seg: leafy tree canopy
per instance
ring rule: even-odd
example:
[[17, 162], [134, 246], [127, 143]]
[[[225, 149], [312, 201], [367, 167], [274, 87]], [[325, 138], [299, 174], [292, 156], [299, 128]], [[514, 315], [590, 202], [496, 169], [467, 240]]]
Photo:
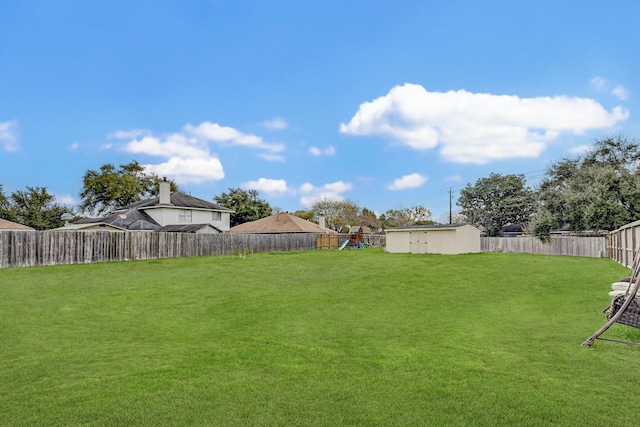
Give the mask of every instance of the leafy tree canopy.
[[32, 227], [38, 230], [44, 230], [63, 226], [64, 222], [61, 218], [62, 214], [69, 212], [69, 209], [56, 203], [54, 196], [49, 194], [46, 188], [42, 187], [27, 187], [25, 191], [17, 191], [12, 193], [10, 197], [11, 201], [11, 208], [16, 222]]
[[540, 183], [539, 194], [540, 203], [532, 229], [534, 234], [543, 240], [547, 240], [552, 230], [567, 227], [574, 232], [606, 230], [612, 230], [640, 218], [640, 176], [637, 163], [640, 159], [640, 147], [637, 141], [618, 134], [617, 136], [596, 140], [592, 149], [581, 157], [554, 162], [547, 170], [545, 179]]
[[[360, 208], [354, 201], [346, 199], [326, 198], [322, 198], [314, 203], [309, 209], [310, 219], [317, 221], [322, 215], [325, 219], [325, 223], [326, 227], [342, 233], [348, 232], [350, 227], [356, 225], [369, 227], [372, 230], [377, 230], [382, 224], [375, 212], [367, 208]], [[296, 215], [306, 219], [307, 215]]]
[[469, 184], [461, 190], [457, 205], [462, 208], [460, 213], [466, 217], [469, 223], [477, 227], [483, 227], [489, 236], [499, 236], [503, 226], [510, 224], [527, 225], [535, 209], [535, 195], [534, 191], [525, 186], [525, 175], [510, 174], [506, 175], [491, 173], [489, 177], [479, 179], [473, 186]]
[[294, 212], [293, 211], [293, 215], [303, 219], [308, 220], [310, 221], [314, 219], [314, 212], [310, 210], [309, 211], [302, 209], [303, 210], [298, 210]]
[[227, 192], [213, 198], [215, 202], [223, 206], [234, 210], [236, 212], [231, 214], [230, 225], [231, 227], [248, 222], [271, 216], [273, 211], [269, 203], [259, 197], [259, 192], [253, 189], [249, 190], [243, 190], [239, 188], [229, 188]]
[[0, 184], [0, 219], [3, 219], [11, 221], [15, 221], [15, 214], [13, 211], [10, 200], [8, 199], [4, 193], [2, 184]]
[[384, 229], [402, 226], [421, 225], [427, 225], [434, 224], [434, 222], [431, 218], [431, 210], [421, 205], [413, 205], [415, 206], [407, 207], [401, 206], [395, 209], [390, 209], [380, 216], [380, 220]]
[[325, 224], [327, 228], [340, 232], [348, 232], [348, 228], [352, 225], [356, 225], [356, 219], [360, 211], [358, 205], [353, 201], [334, 198], [323, 198], [316, 201], [309, 209], [313, 213], [313, 217], [317, 222], [322, 215], [325, 219]]
[[[145, 172], [144, 168], [135, 160], [128, 164], [121, 165], [117, 168], [111, 164], [102, 165], [99, 171], [91, 170], [87, 171], [83, 177], [83, 189], [80, 195], [82, 202], [79, 207], [81, 211], [99, 215], [104, 215], [115, 209], [147, 198], [156, 197], [159, 193], [159, 185], [161, 178], [155, 174]], [[179, 187], [171, 180], [171, 191], [177, 191]]]

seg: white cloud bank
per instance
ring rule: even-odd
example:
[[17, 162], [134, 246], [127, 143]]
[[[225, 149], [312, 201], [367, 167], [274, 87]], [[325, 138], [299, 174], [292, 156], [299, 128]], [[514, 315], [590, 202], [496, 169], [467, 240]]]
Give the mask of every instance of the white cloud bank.
[[332, 183], [328, 183], [321, 186], [317, 187], [309, 183], [305, 183], [300, 186], [299, 191], [302, 195], [300, 202], [305, 208], [311, 207], [314, 203], [323, 199], [341, 201], [345, 200], [343, 193], [350, 191], [354, 186], [350, 183], [342, 181], [337, 181]]
[[130, 140], [124, 143], [123, 149], [128, 152], [144, 154], [164, 158], [165, 162], [143, 165], [147, 171], [172, 178], [179, 184], [194, 183], [219, 180], [225, 177], [223, 166], [219, 158], [211, 152], [211, 146], [216, 145], [222, 147], [243, 147], [260, 151], [259, 156], [269, 161], [282, 160], [281, 152], [285, 149], [284, 144], [267, 142], [258, 136], [241, 132], [233, 128], [210, 122], [203, 122], [196, 126], [189, 124], [185, 125], [180, 132], [155, 137], [150, 131], [137, 129], [125, 131], [121, 129], [108, 136], [112, 139]]
[[405, 84], [391, 89], [389, 93], [370, 102], [363, 103], [348, 124], [341, 123], [340, 130], [344, 134], [382, 136], [395, 140], [411, 149], [426, 150], [439, 146], [442, 157], [452, 162], [483, 164], [496, 160], [512, 158], [529, 158], [539, 156], [545, 148], [563, 132], [578, 134], [591, 130], [610, 128], [629, 117], [629, 111], [619, 106], [609, 112], [594, 100], [586, 98], [556, 97], [521, 98], [514, 96], [473, 93], [463, 90], [443, 92], [430, 92], [417, 84]]
[[275, 117], [275, 118], [268, 120], [263, 121], [262, 124], [265, 128], [273, 130], [282, 130], [287, 128], [288, 124], [286, 120], [280, 117]]
[[63, 194], [65, 195], [55, 196], [55, 200], [56, 202], [65, 206], [75, 206], [81, 203], [72, 196], [67, 194]]
[[4, 122], [0, 122], [0, 146], [4, 151], [9, 152], [13, 152], [18, 151], [19, 147], [18, 138], [18, 122], [15, 120]]
[[406, 175], [397, 179], [390, 185], [386, 188], [393, 191], [418, 188], [427, 182], [428, 178], [418, 173], [412, 173], [414, 174]]
[[241, 184], [242, 189], [252, 189], [267, 193], [285, 193], [289, 191], [286, 180], [278, 179], [259, 178], [257, 181], [251, 181]]

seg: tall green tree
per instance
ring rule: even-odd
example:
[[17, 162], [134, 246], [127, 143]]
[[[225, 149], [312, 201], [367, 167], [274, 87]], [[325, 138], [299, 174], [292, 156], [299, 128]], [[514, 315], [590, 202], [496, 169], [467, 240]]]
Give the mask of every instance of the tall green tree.
[[15, 214], [13, 211], [10, 200], [4, 193], [2, 184], [0, 184], [0, 219], [3, 219], [11, 221], [15, 221]]
[[525, 185], [525, 175], [514, 174], [504, 175], [491, 173], [489, 177], [478, 179], [474, 185], [467, 184], [465, 188], [461, 190], [457, 205], [461, 207], [461, 214], [465, 216], [471, 225], [484, 228], [487, 236], [500, 236], [502, 227], [509, 224], [528, 225], [531, 216], [535, 210], [535, 192]]
[[383, 214], [379, 216], [384, 229], [402, 226], [423, 225], [435, 224], [431, 217], [432, 215], [431, 210], [421, 205], [414, 205], [410, 207], [405, 207], [401, 205], [397, 208], [388, 210]]
[[48, 193], [47, 189], [43, 187], [30, 187], [26, 186], [26, 191], [16, 191], [11, 194], [12, 208], [15, 215], [15, 220], [20, 223], [34, 228], [38, 230], [44, 230], [63, 226], [64, 222], [61, 218], [62, 214], [69, 211], [66, 207], [55, 203], [55, 197]]
[[381, 228], [382, 223], [378, 217], [375, 212], [367, 208], [362, 208], [359, 215], [356, 219], [356, 223], [353, 225], [360, 225], [369, 227], [374, 232]]
[[310, 221], [314, 219], [314, 212], [310, 210], [306, 210], [303, 209], [293, 212], [293, 215], [303, 219], [308, 220]]
[[[80, 195], [82, 201], [78, 208], [82, 211], [100, 215], [107, 214], [115, 209], [138, 201], [157, 196], [159, 192], [159, 184], [161, 179], [158, 175], [145, 172], [144, 167], [134, 160], [130, 163], [121, 165], [117, 168], [111, 164], [102, 165], [98, 171], [88, 170], [83, 177], [83, 189]], [[171, 191], [178, 191], [178, 186], [171, 180]]]
[[327, 228], [340, 232], [348, 232], [349, 227], [357, 224], [358, 215], [360, 214], [360, 208], [356, 203], [350, 200], [334, 198], [325, 198], [320, 199], [313, 203], [309, 210], [314, 213], [314, 218], [317, 222], [322, 215], [325, 219], [325, 224]]
[[640, 219], [640, 174], [638, 168], [640, 157], [640, 147], [637, 141], [621, 135], [596, 140], [591, 150], [581, 157], [560, 160], [551, 164], [539, 188], [539, 198], [540, 202], [532, 228], [534, 234], [543, 240], [547, 240], [553, 230], [565, 227], [574, 232], [612, 230], [632, 221]]
[[236, 212], [231, 214], [230, 225], [232, 227], [237, 225], [267, 217], [272, 215], [272, 209], [268, 202], [260, 198], [259, 192], [253, 189], [249, 190], [243, 190], [239, 188], [229, 188], [228, 192], [224, 192], [220, 195], [213, 198], [215, 202], [222, 206], [232, 209]]

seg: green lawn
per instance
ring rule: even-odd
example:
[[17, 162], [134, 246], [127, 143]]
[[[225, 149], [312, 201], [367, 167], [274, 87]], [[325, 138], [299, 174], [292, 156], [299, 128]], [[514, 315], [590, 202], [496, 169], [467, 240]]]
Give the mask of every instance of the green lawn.
[[[634, 403], [640, 378], [640, 348], [598, 341], [589, 349], [580, 344], [603, 324], [610, 284], [629, 271], [607, 259], [488, 253], [453, 256], [389, 254], [377, 249], [354, 251], [319, 251], [178, 259], [0, 270], [0, 426], [181, 426], [367, 425], [568, 426], [637, 425], [639, 415]], [[640, 330], [616, 324], [604, 337], [640, 341]]]

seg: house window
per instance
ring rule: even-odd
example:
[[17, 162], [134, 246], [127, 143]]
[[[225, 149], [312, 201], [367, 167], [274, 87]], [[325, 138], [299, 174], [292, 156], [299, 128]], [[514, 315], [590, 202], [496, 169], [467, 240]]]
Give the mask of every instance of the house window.
[[212, 212], [212, 220], [215, 221], [221, 221], [222, 219], [222, 217], [221, 212]]
[[188, 223], [192, 222], [192, 212], [191, 210], [183, 209], [179, 211], [179, 222], [188, 222]]

